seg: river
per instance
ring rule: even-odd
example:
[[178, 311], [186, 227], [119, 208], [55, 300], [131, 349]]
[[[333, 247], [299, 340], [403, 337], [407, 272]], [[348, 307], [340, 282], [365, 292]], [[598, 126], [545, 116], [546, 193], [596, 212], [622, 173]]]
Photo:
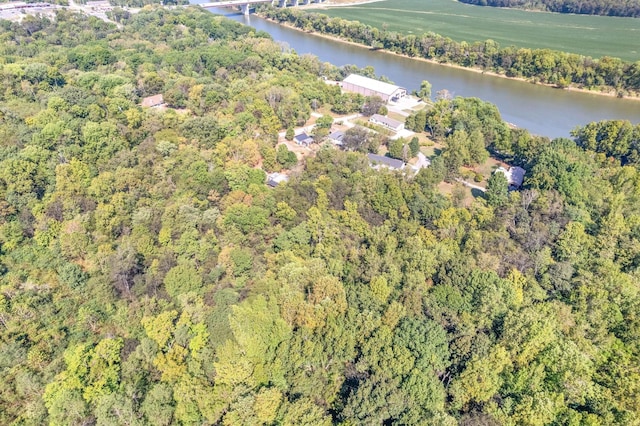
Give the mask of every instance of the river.
[[299, 54], [313, 54], [322, 61], [338, 65], [354, 64], [360, 67], [373, 66], [377, 74], [386, 76], [395, 83], [412, 91], [418, 89], [422, 80], [428, 80], [432, 85], [432, 94], [444, 89], [456, 96], [477, 97], [497, 105], [504, 120], [535, 134], [551, 137], [569, 137], [572, 129], [590, 122], [608, 119], [625, 119], [635, 123], [640, 123], [640, 101], [558, 89], [493, 76], [407, 58], [390, 53], [372, 51], [367, 48], [339, 42], [288, 28], [252, 15], [246, 16], [227, 9], [209, 8], [211, 12], [224, 15], [230, 18], [271, 34], [274, 40], [286, 43]]

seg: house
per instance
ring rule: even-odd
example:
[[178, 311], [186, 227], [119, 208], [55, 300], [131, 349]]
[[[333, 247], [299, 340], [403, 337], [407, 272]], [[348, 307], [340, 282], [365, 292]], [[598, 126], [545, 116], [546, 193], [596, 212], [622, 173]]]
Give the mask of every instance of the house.
[[388, 102], [390, 100], [394, 101], [407, 95], [407, 90], [404, 88], [377, 80], [355, 74], [351, 74], [341, 82], [342, 90], [353, 93], [358, 93], [366, 97], [375, 96], [379, 96], [384, 102]]
[[280, 183], [288, 181], [288, 176], [284, 174], [275, 172], [268, 175], [267, 176], [267, 185], [271, 187], [275, 187], [279, 185]]
[[509, 185], [509, 189], [512, 190], [518, 189], [524, 182], [524, 176], [526, 172], [523, 168], [515, 166], [517, 167], [510, 167], [507, 171], [507, 169], [503, 167], [499, 167], [494, 173], [503, 173], [507, 179]]
[[162, 94], [157, 94], [157, 95], [146, 97], [142, 99], [141, 106], [143, 107], [152, 108], [159, 107], [164, 105], [164, 101], [163, 96]]
[[369, 122], [375, 124], [380, 125], [386, 128], [395, 132], [400, 131], [404, 129], [404, 123], [379, 114], [375, 114], [369, 118]]
[[307, 146], [313, 143], [314, 139], [306, 133], [304, 132], [294, 137], [294, 140], [297, 145], [303, 146]]
[[111, 4], [106, 0], [99, 0], [95, 1], [88, 1], [86, 2], [86, 6], [94, 9], [111, 9]]
[[404, 168], [405, 164], [403, 161], [384, 156], [369, 153], [367, 156], [369, 160], [370, 166], [375, 169], [379, 169], [381, 167], [387, 168], [393, 170], [399, 170]]
[[344, 132], [340, 131], [335, 131], [328, 135], [328, 138], [334, 145], [342, 147], [343, 145]]

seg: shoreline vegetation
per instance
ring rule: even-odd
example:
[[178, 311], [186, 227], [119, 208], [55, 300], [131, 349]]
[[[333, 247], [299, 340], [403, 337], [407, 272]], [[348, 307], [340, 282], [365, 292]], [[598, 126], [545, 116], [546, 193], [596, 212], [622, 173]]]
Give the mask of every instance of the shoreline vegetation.
[[[437, 34], [427, 33], [420, 36], [412, 35], [405, 36], [394, 32], [389, 32], [354, 21], [350, 21], [340, 18], [333, 18], [315, 11], [321, 8], [347, 6], [374, 2], [379, 0], [367, 0], [360, 2], [338, 3], [334, 5], [318, 4], [305, 7], [314, 11], [300, 10], [262, 8], [256, 11], [258, 16], [289, 28], [308, 33], [336, 41], [397, 55], [412, 59], [488, 75], [571, 91], [640, 101], [640, 61], [633, 63], [623, 61], [617, 58], [606, 57], [595, 59], [576, 54], [545, 49], [531, 49], [510, 47], [502, 48], [491, 40], [480, 43], [469, 44], [464, 42], [458, 43], [446, 37]], [[546, 74], [514, 75], [514, 67], [535, 66], [541, 65]], [[466, 59], [475, 54], [475, 62], [469, 65], [452, 62], [457, 57], [451, 57], [451, 47], [459, 57], [461, 49], [466, 49]], [[349, 29], [349, 36], [342, 33], [334, 34], [316, 28], [321, 25], [340, 31], [340, 25], [345, 26]], [[590, 81], [610, 81], [618, 84], [587, 84], [574, 81], [578, 76]], [[521, 61], [513, 62], [520, 55], [529, 59], [528, 63]], [[495, 65], [511, 65], [510, 69], [494, 69]], [[422, 56], [418, 50], [424, 46], [430, 48]], [[581, 71], [583, 75], [569, 74], [568, 70]], [[362, 35], [366, 40], [358, 40]], [[549, 73], [550, 66], [554, 72]], [[559, 58], [567, 61], [558, 61]]]
[[640, 17], [640, 3], [621, 0], [594, 0], [590, 1], [578, 0], [540, 0], [535, 2], [531, 2], [527, 0], [456, 0], [462, 3], [480, 6], [496, 7], [532, 11], [538, 11], [567, 14], [574, 14], [617, 17]]

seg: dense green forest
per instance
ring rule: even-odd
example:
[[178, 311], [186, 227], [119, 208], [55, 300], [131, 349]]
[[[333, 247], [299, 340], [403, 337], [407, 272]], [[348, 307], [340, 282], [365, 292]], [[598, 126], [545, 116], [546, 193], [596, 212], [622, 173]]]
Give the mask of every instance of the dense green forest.
[[464, 3], [482, 6], [505, 7], [510, 7], [534, 10], [539, 10], [552, 12], [625, 17], [640, 17], [640, 0], [525, 0], [458, 0]]
[[[21, 24], [0, 21], [0, 409], [0, 424], [105, 425], [222, 424], [226, 425], [433, 424], [578, 425], [637, 424], [640, 419], [640, 183], [639, 160], [640, 127], [624, 122], [597, 122], [575, 130], [575, 138], [550, 141], [506, 126], [495, 107], [476, 99], [438, 99], [430, 110], [410, 116], [408, 126], [427, 131], [444, 146], [442, 155], [415, 177], [371, 169], [363, 153], [324, 148], [285, 184], [272, 189], [265, 185], [265, 172], [282, 170], [276, 133], [306, 123], [313, 107], [352, 109], [354, 101], [320, 77], [340, 78], [347, 72], [308, 56], [298, 56], [251, 29], [195, 8], [176, 11], [149, 9], [122, 19], [122, 30], [95, 19], [60, 11], [55, 21], [27, 16]], [[455, 194], [446, 197], [436, 188], [443, 179], [454, 179], [460, 166], [486, 158], [487, 151], [528, 169], [523, 191], [506, 192], [506, 181], [492, 178], [487, 195], [468, 203]], [[168, 108], [139, 108], [142, 97], [163, 93]]]
[[455, 41], [449, 38], [433, 33], [403, 35], [393, 31], [382, 30], [359, 22], [290, 8], [285, 9], [262, 6], [258, 14], [281, 23], [284, 22], [306, 31], [314, 31], [379, 49], [385, 49], [399, 54], [493, 72], [509, 77], [525, 79], [532, 82], [553, 85], [562, 89], [571, 86], [597, 91], [615, 92], [620, 96], [629, 95], [636, 96], [640, 95], [640, 62], [626, 62], [618, 58], [604, 57], [597, 59], [576, 54], [545, 49], [517, 48], [513, 46], [502, 47], [496, 42], [492, 40], [471, 43]]

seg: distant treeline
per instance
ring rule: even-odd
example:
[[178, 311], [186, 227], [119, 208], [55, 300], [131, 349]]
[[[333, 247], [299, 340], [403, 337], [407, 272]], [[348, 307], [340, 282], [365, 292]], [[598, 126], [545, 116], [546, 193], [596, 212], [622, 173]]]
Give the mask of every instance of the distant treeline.
[[617, 58], [605, 57], [595, 59], [576, 54], [545, 49], [518, 48], [514, 46], [502, 47], [493, 40], [470, 43], [456, 41], [431, 32], [420, 35], [405, 35], [372, 27], [356, 21], [350, 21], [317, 13], [309, 13], [292, 9], [282, 9], [266, 8], [261, 12], [263, 16], [281, 22], [287, 22], [298, 28], [338, 37], [342, 39], [406, 55], [493, 72], [515, 78], [522, 78], [537, 83], [550, 84], [562, 88], [570, 86], [603, 91], [616, 90], [620, 96], [640, 92], [640, 62], [630, 63]]
[[458, 0], [462, 3], [484, 6], [518, 8], [533, 10], [540, 10], [553, 12], [624, 17], [640, 17], [640, 1], [636, 0], [529, 0]]

